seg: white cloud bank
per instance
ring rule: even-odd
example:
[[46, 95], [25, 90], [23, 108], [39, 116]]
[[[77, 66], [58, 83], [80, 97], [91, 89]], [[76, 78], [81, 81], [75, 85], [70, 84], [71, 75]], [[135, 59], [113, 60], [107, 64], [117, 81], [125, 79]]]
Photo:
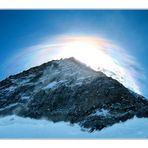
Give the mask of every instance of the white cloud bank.
[[54, 123], [43, 119], [41, 120], [37, 120], [28, 118], [24, 118], [13, 115], [12, 116], [8, 116], [6, 117], [0, 118], [0, 138], [92, 138], [99, 139], [104, 138], [102, 139], [111, 138], [148, 138], [148, 119], [146, 118], [140, 118], [135, 117], [123, 123], [118, 123], [113, 125], [113, 126], [105, 128], [104, 129], [100, 131], [96, 131], [92, 133], [85, 132], [80, 130], [80, 127], [76, 124], [72, 126], [69, 125], [69, 123], [62, 122]]

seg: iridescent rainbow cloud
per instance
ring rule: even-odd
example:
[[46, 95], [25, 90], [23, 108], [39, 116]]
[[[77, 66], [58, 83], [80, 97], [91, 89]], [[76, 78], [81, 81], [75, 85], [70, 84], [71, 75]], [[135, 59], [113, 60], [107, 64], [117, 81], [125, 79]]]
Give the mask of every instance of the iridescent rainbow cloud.
[[73, 36], [63, 35], [61, 36], [57, 36], [50, 40], [40, 44], [27, 48], [23, 50], [19, 53], [14, 56], [9, 62], [8, 66], [12, 64], [18, 66], [18, 71], [22, 70], [27, 69], [34, 66], [39, 65], [48, 61], [55, 59], [59, 59], [63, 58], [74, 57], [89, 66], [95, 70], [99, 70], [104, 72], [107, 76], [110, 76], [115, 79], [122, 83], [123, 85], [132, 90], [140, 94], [141, 94], [140, 87], [138, 80], [139, 76], [139, 72], [136, 70], [140, 67], [138, 64], [136, 60], [133, 56], [129, 55], [129, 53], [123, 49], [115, 45], [108, 40], [102, 38], [89, 36]]

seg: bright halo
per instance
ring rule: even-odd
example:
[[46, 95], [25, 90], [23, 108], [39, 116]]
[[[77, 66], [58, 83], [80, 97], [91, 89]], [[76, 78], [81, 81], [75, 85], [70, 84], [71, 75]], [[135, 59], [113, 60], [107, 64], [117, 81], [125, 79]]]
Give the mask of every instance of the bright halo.
[[[52, 40], [48, 41], [48, 42], [37, 45], [24, 50], [25, 51], [21, 53], [14, 57], [13, 61], [17, 61], [16, 63], [22, 68], [23, 67], [25, 68], [24, 69], [44, 63], [51, 60], [55, 60], [57, 59], [73, 57], [89, 66], [95, 70], [99, 70], [103, 72], [108, 76], [112, 77], [120, 82], [125, 86], [138, 93], [141, 93], [140, 90], [138, 82], [139, 73], [137, 73], [136, 69], [138, 68], [136, 60], [124, 50], [117, 46], [104, 39], [96, 37], [80, 36], [57, 36]], [[20, 62], [19, 64], [17, 60], [21, 58]], [[24, 63], [26, 64], [25, 67], [24, 67]], [[12, 60], [10, 63], [12, 64]]]

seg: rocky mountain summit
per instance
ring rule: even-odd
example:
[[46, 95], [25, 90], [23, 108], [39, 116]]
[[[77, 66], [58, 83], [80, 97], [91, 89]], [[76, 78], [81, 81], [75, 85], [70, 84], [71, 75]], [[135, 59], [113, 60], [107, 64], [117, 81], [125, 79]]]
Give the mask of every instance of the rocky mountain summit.
[[133, 92], [124, 86], [116, 80], [106, 76], [105, 74], [99, 71], [95, 71], [73, 58], [67, 58], [69, 59], [54, 60], [36, 67], [30, 69], [22, 72], [16, 75], [10, 76], [4, 80], [0, 82], [0, 116], [3, 116], [15, 114], [19, 116], [33, 118], [37, 119], [46, 118], [46, 119], [54, 122], [63, 121], [73, 123], [78, 123], [83, 129], [87, 129], [91, 132], [95, 130], [100, 130], [115, 123], [122, 121], [125, 121], [135, 116], [140, 117], [148, 117], [148, 100], [144, 98], [144, 97]]

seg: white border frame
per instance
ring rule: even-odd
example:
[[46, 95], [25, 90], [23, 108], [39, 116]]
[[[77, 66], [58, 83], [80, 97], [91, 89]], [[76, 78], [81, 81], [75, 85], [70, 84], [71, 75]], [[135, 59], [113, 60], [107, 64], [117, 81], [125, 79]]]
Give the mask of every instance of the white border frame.
[[147, 9], [148, 7], [148, 1], [146, 0], [0, 0], [0, 9], [89, 9], [128, 9]]
[[[0, 0], [0, 9], [51, 9], [148, 9], [148, 0]], [[140, 148], [138, 147], [144, 148], [148, 146], [148, 140], [0, 140], [0, 146], [3, 148], [11, 147], [11, 148], [15, 147], [16, 148], [31, 148], [29, 147], [36, 148], [40, 148], [40, 147], [44, 148], [48, 147], [49, 148], [60, 148], [58, 147], [63, 148], [61, 147], [68, 148], [84, 148], [82, 147], [88, 148], [92, 147], [109, 148], [129, 148], [135, 147], [133, 148]]]

